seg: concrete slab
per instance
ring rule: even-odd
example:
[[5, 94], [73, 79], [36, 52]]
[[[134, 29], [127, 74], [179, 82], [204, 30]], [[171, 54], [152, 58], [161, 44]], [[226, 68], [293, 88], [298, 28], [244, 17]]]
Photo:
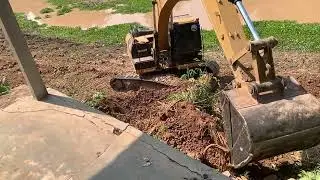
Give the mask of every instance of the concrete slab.
[[[97, 111], [78, 102], [54, 90], [49, 89], [50, 97], [42, 102], [33, 100], [32, 96], [25, 96], [26, 93], [19, 93], [24, 96], [9, 99], [14, 103], [0, 110], [0, 179], [114, 179], [160, 179], [227, 179], [213, 169], [201, 163], [186, 156], [180, 152], [126, 124], [114, 118]], [[18, 91], [28, 91], [27, 87], [20, 87]], [[120, 134], [114, 134], [115, 128]]]
[[215, 170], [207, 166], [196, 160], [190, 158], [178, 151], [130, 126], [129, 126], [126, 131], [121, 134], [117, 139], [117, 143], [111, 145], [95, 164], [95, 165], [88, 169], [83, 176], [93, 180], [108, 179], [119, 179], [142, 180], [147, 179], [154, 180], [175, 179], [195, 180], [206, 179], [228, 179], [220, 174]]

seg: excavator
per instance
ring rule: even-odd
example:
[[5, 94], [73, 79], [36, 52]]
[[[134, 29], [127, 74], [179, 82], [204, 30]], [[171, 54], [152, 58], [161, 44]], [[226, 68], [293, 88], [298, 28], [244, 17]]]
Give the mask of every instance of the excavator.
[[[292, 77], [284, 77], [276, 75], [273, 57], [273, 49], [278, 43], [277, 39], [273, 37], [261, 39], [241, 0], [201, 0], [204, 6], [214, 29], [227, 61], [234, 76], [233, 86], [231, 90], [221, 91], [221, 101], [224, 129], [226, 133], [228, 146], [231, 156], [231, 165], [235, 168], [241, 168], [252, 162], [297, 150], [301, 150], [313, 147], [320, 143], [320, 102], [317, 98], [310, 94]], [[148, 72], [159, 71], [169, 68], [176, 68], [180, 69], [197, 67], [202, 61], [201, 50], [202, 52], [200, 24], [198, 18], [185, 18], [175, 19], [172, 15], [172, 10], [179, 0], [152, 0], [153, 8], [154, 30], [137, 30], [129, 34], [126, 39], [128, 46], [128, 52], [132, 60], [137, 73], [142, 74]], [[253, 38], [252, 40], [248, 39], [243, 29], [243, 22], [247, 26]]]

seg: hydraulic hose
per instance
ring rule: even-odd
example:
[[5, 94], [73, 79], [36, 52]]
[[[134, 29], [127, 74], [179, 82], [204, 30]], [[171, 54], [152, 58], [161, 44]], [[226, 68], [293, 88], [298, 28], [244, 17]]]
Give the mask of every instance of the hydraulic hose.
[[233, 3], [237, 6], [237, 7], [244, 20], [248, 27], [250, 31], [253, 36], [254, 40], [260, 40], [260, 37], [254, 26], [252, 21], [248, 13], [243, 5], [242, 0], [228, 0]]

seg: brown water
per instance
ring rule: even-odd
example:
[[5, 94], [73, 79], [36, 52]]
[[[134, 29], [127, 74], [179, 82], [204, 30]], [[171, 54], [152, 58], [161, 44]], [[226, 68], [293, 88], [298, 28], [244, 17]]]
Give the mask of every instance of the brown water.
[[190, 0], [186, 1], [181, 1], [175, 6], [173, 14], [175, 16], [179, 16], [188, 14], [188, 15], [199, 18], [200, 22], [201, 25], [203, 29], [212, 29], [212, 26], [207, 15], [204, 7], [201, 1], [202, 0]]
[[320, 4], [320, 0], [243, 0], [244, 3], [251, 15], [254, 20], [292, 20], [297, 21], [301, 23], [313, 23], [320, 22], [320, 10], [319, 12]]
[[[22, 12], [27, 14], [28, 19], [37, 21], [39, 24], [43, 23], [54, 26], [58, 26], [79, 27], [86, 29], [92, 27], [102, 27], [126, 23], [139, 23], [145, 26], [152, 27], [152, 18], [151, 13], [119, 14], [114, 14], [111, 9], [106, 10], [94, 11], [81, 11], [78, 9], [73, 9], [71, 12], [61, 16], [57, 16], [55, 12], [48, 14], [52, 17], [48, 18], [45, 18], [45, 15], [40, 13], [40, 10], [47, 7], [50, 7], [54, 9], [54, 7], [49, 4], [44, 0], [9, 0], [15, 12]], [[38, 16], [42, 18], [39, 21], [34, 19]]]
[[[47, 7], [52, 7], [44, 0], [9, 0], [15, 12], [23, 12], [28, 14], [29, 19], [33, 19], [37, 16], [41, 16], [42, 20], [36, 20], [40, 23], [45, 23], [51, 25], [76, 27], [79, 26], [83, 28], [98, 27], [103, 27], [117, 24], [130, 23], [136, 22], [149, 27], [152, 27], [152, 14], [150, 13], [142, 14], [144, 13], [128, 14], [113, 14], [112, 10], [92, 11], [82, 11], [75, 9], [71, 12], [62, 16], [56, 16], [56, 12], [50, 14], [52, 18], [45, 18], [43, 14], [40, 14], [40, 10]], [[302, 0], [244, 0], [244, 3], [248, 10], [253, 20], [291, 20], [303, 23], [309, 23], [320, 22], [320, 14], [317, 10], [320, 6], [320, 0], [308, 0], [307, 2]], [[180, 1], [174, 9], [174, 14], [175, 16], [188, 14], [195, 17], [199, 17], [201, 24], [204, 29], [213, 29], [203, 6], [201, 0]]]
[[[319, 12], [320, 4], [320, 0], [258, 0], [243, 0], [244, 4], [248, 11], [251, 17], [254, 21], [261, 20], [289, 20], [296, 21], [300, 23], [320, 23], [320, 10]], [[206, 29], [213, 29], [206, 12], [201, 0], [189, 0], [179, 2], [175, 8], [175, 14], [173, 15], [189, 14], [196, 17], [199, 17], [203, 28]]]

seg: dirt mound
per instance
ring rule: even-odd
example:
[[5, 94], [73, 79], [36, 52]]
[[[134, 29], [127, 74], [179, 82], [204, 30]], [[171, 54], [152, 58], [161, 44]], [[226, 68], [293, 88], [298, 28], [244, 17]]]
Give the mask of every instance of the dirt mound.
[[198, 110], [193, 104], [185, 102], [168, 101], [166, 98], [169, 94], [181, 90], [177, 88], [157, 90], [156, 91], [143, 89], [135, 92], [122, 93], [121, 95], [105, 99], [96, 107], [102, 111], [112, 115], [121, 120], [128, 123], [149, 134], [163, 141], [169, 145], [182, 151], [191, 157], [198, 159], [207, 164], [220, 170], [225, 170], [228, 168], [229, 158], [226, 142], [220, 119], [209, 115]]

